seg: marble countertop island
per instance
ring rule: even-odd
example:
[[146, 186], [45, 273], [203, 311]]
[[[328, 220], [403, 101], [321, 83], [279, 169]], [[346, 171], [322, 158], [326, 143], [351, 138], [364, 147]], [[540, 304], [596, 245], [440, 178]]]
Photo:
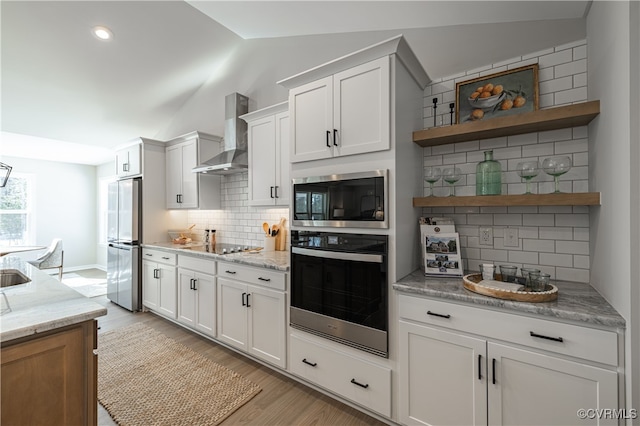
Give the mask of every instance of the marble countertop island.
[[144, 244], [142, 247], [165, 250], [174, 253], [183, 254], [215, 260], [242, 264], [285, 272], [289, 271], [289, 266], [290, 260], [289, 255], [289, 251], [266, 251], [262, 250], [255, 253], [245, 252], [225, 254], [218, 254], [207, 251], [205, 247], [202, 243], [187, 245], [174, 244], [169, 242], [157, 242], [159, 243]]
[[5, 256], [0, 259], [0, 269], [7, 270], [17, 270], [29, 278], [30, 282], [14, 286], [4, 287], [0, 290], [0, 297], [2, 304], [2, 313], [0, 317], [0, 342], [4, 343], [16, 339], [87, 321], [107, 314], [106, 308], [63, 284], [55, 278], [48, 275], [17, 257]]
[[440, 278], [426, 277], [421, 270], [417, 270], [392, 285], [394, 289], [403, 293], [443, 299], [477, 305], [490, 309], [544, 316], [602, 326], [620, 328], [625, 328], [625, 320], [590, 284], [558, 281], [552, 283], [558, 287], [558, 299], [550, 302], [533, 303], [509, 301], [486, 296], [472, 292], [464, 288], [462, 277], [446, 277]]

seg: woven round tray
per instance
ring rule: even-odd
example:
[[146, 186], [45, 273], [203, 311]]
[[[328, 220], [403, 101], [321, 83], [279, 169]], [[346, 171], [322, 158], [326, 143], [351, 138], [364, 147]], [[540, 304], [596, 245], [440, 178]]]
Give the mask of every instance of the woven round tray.
[[487, 286], [479, 284], [482, 280], [481, 274], [470, 274], [463, 277], [464, 286], [466, 289], [476, 293], [500, 299], [525, 302], [533, 302], [531, 303], [553, 301], [557, 299], [558, 295], [558, 289], [555, 285], [549, 284], [547, 287], [546, 291], [541, 292], [519, 291], [509, 290]]

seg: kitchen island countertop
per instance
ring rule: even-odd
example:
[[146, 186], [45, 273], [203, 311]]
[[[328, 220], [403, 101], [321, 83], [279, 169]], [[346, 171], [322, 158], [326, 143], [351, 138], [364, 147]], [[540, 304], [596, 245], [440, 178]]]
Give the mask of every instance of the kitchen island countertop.
[[486, 296], [472, 292], [464, 288], [462, 277], [426, 277], [421, 270], [417, 270], [393, 284], [393, 288], [401, 293], [444, 299], [457, 302], [461, 302], [491, 309], [515, 313], [524, 313], [608, 327], [625, 328], [625, 319], [589, 284], [563, 281], [556, 281], [552, 282], [558, 287], [558, 299], [550, 302], [533, 303], [509, 301]]
[[223, 261], [276, 270], [288, 273], [290, 260], [289, 255], [289, 251], [276, 251], [266, 252], [262, 250], [256, 253], [245, 252], [225, 254], [218, 254], [206, 251], [204, 245], [200, 244], [186, 245], [175, 244], [168, 242], [157, 242], [159, 243], [144, 244], [143, 247], [148, 248], [165, 250], [174, 253], [212, 259], [218, 261]]
[[0, 297], [2, 301], [2, 314], [0, 318], [0, 342], [4, 343], [16, 339], [87, 321], [107, 314], [106, 308], [72, 289], [64, 284], [17, 257], [6, 256], [0, 259], [0, 269], [18, 270], [30, 279], [28, 283], [2, 288]]

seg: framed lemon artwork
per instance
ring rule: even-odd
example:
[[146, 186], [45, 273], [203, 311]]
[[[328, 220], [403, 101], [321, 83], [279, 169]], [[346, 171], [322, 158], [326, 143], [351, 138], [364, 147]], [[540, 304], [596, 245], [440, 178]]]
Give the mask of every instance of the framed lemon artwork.
[[456, 83], [456, 123], [484, 120], [538, 110], [539, 106], [538, 71], [538, 63], [505, 71]]

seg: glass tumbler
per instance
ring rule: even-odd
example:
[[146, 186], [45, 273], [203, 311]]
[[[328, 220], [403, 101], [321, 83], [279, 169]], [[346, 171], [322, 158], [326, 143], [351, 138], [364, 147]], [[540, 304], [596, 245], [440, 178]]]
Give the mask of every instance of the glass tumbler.
[[531, 274], [538, 275], [539, 275], [541, 271], [537, 269], [531, 268], [521, 268], [521, 274], [525, 281], [525, 289], [531, 291], [532, 289], [531, 278]]
[[514, 282], [517, 270], [517, 266], [505, 265], [500, 265], [500, 270], [503, 283], [504, 282]]
[[550, 275], [545, 273], [539, 273], [534, 279], [532, 275], [532, 291], [539, 292], [547, 291], [546, 290], [550, 280]]

